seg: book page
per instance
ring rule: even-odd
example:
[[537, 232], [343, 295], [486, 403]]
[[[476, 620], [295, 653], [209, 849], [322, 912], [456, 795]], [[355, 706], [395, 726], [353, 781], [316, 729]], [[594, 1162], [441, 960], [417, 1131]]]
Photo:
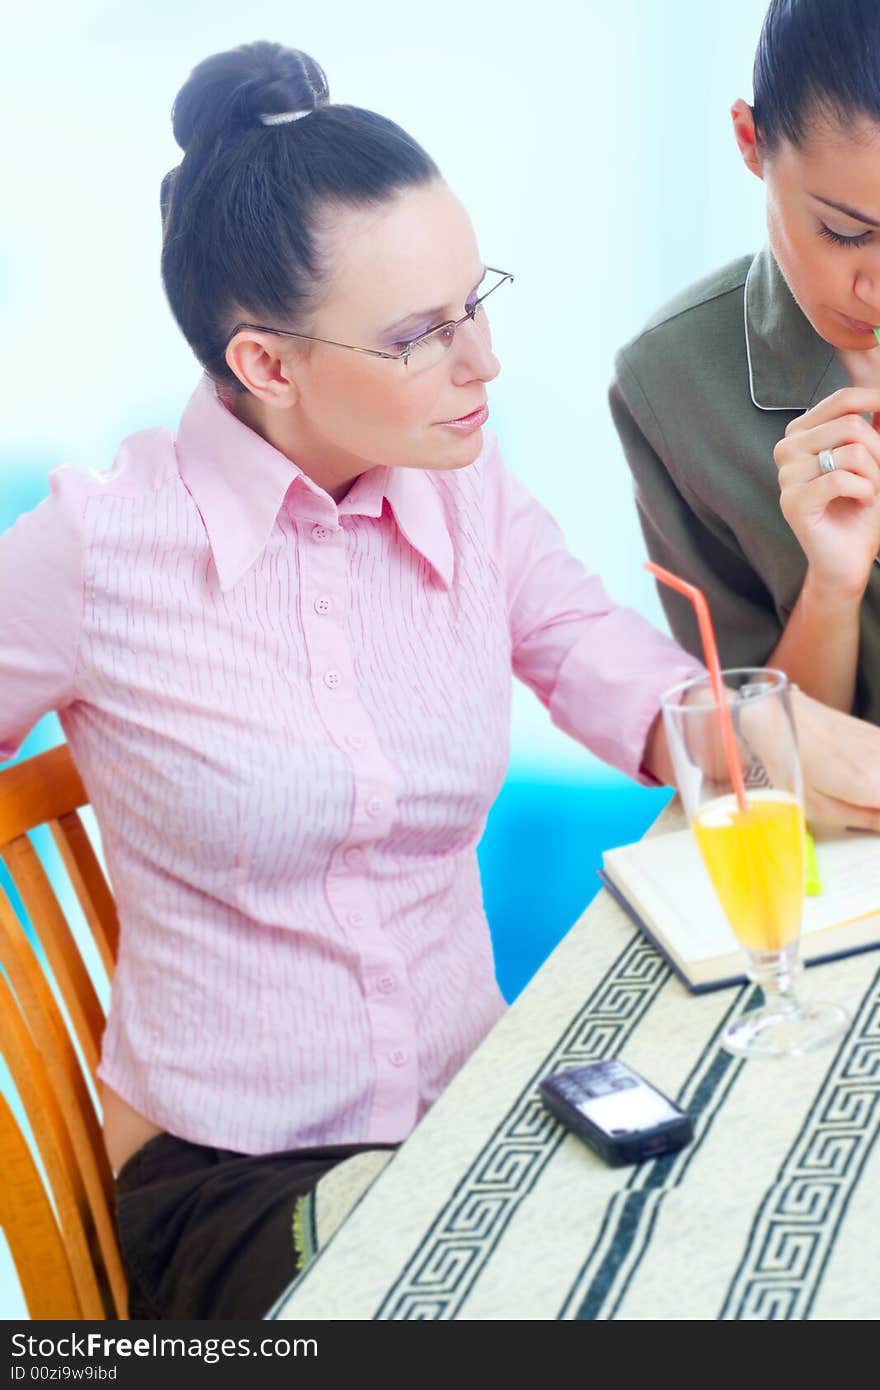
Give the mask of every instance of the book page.
[[802, 933], [806, 935], [865, 914], [880, 912], [880, 836], [844, 832], [815, 835], [817, 859], [823, 892], [817, 896], [805, 898]]
[[[605, 853], [605, 870], [647, 923], [683, 961], [697, 962], [738, 952], [739, 946], [718, 901], [690, 830], [655, 836]], [[817, 858], [824, 892], [804, 900], [803, 936], [866, 914], [880, 912], [880, 835], [842, 833], [817, 837]]]
[[690, 830], [661, 835], [606, 852], [603, 858], [605, 870], [646, 920], [647, 925], [670, 944], [677, 955], [686, 961], [696, 961], [731, 954], [740, 948], [720, 906]]

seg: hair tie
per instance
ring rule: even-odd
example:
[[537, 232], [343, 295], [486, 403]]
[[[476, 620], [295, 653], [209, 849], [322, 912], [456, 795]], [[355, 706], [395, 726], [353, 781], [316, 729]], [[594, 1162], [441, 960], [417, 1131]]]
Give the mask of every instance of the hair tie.
[[306, 110], [292, 111], [277, 113], [260, 114], [259, 118], [260, 122], [267, 126], [279, 125], [290, 122], [311, 114], [313, 107]]

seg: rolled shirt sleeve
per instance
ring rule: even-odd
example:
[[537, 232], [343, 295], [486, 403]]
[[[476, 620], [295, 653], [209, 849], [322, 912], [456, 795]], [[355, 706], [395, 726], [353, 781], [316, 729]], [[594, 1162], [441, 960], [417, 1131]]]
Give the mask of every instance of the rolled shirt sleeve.
[[552, 517], [504, 467], [496, 448], [487, 452], [487, 473], [495, 511], [493, 533], [497, 561], [505, 574], [514, 673], [532, 689], [549, 710], [554, 723], [608, 763], [641, 782], [654, 782], [642, 767], [646, 740], [664, 691], [679, 682], [703, 673], [703, 666], [634, 610], [616, 604], [609, 598], [598, 575], [590, 572], [568, 550], [561, 529]]
[[75, 671], [82, 616], [83, 533], [77, 474], [62, 468], [51, 475], [51, 495], [0, 536], [0, 762], [11, 759], [34, 724], [47, 712], [64, 708], [76, 699]]

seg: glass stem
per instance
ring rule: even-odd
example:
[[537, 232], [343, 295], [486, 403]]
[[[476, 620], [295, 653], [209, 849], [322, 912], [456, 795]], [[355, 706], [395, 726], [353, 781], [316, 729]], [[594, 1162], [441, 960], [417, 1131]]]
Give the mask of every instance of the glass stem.
[[766, 1009], [777, 1014], [793, 1011], [799, 1007], [794, 988], [796, 977], [800, 969], [798, 954], [798, 940], [775, 952], [749, 952], [750, 976], [763, 989]]

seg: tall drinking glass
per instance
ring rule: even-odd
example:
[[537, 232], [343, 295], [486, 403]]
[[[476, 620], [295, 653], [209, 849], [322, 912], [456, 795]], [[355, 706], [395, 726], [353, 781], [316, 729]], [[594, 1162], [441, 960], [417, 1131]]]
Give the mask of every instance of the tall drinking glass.
[[721, 733], [721, 718], [708, 676], [679, 685], [664, 695], [662, 705], [665, 730], [681, 798], [705, 865], [726, 916], [747, 957], [750, 977], [763, 988], [764, 1005], [735, 1019], [722, 1034], [725, 1047], [738, 1055], [774, 1057], [805, 1053], [835, 1038], [849, 1023], [845, 1011], [832, 1004], [801, 1004], [794, 993], [804, 892], [805, 829], [801, 777], [788, 681], [783, 673], [769, 669], [745, 668], [721, 672], [733, 728], [736, 760], [741, 773], [743, 804], [735, 789]]

